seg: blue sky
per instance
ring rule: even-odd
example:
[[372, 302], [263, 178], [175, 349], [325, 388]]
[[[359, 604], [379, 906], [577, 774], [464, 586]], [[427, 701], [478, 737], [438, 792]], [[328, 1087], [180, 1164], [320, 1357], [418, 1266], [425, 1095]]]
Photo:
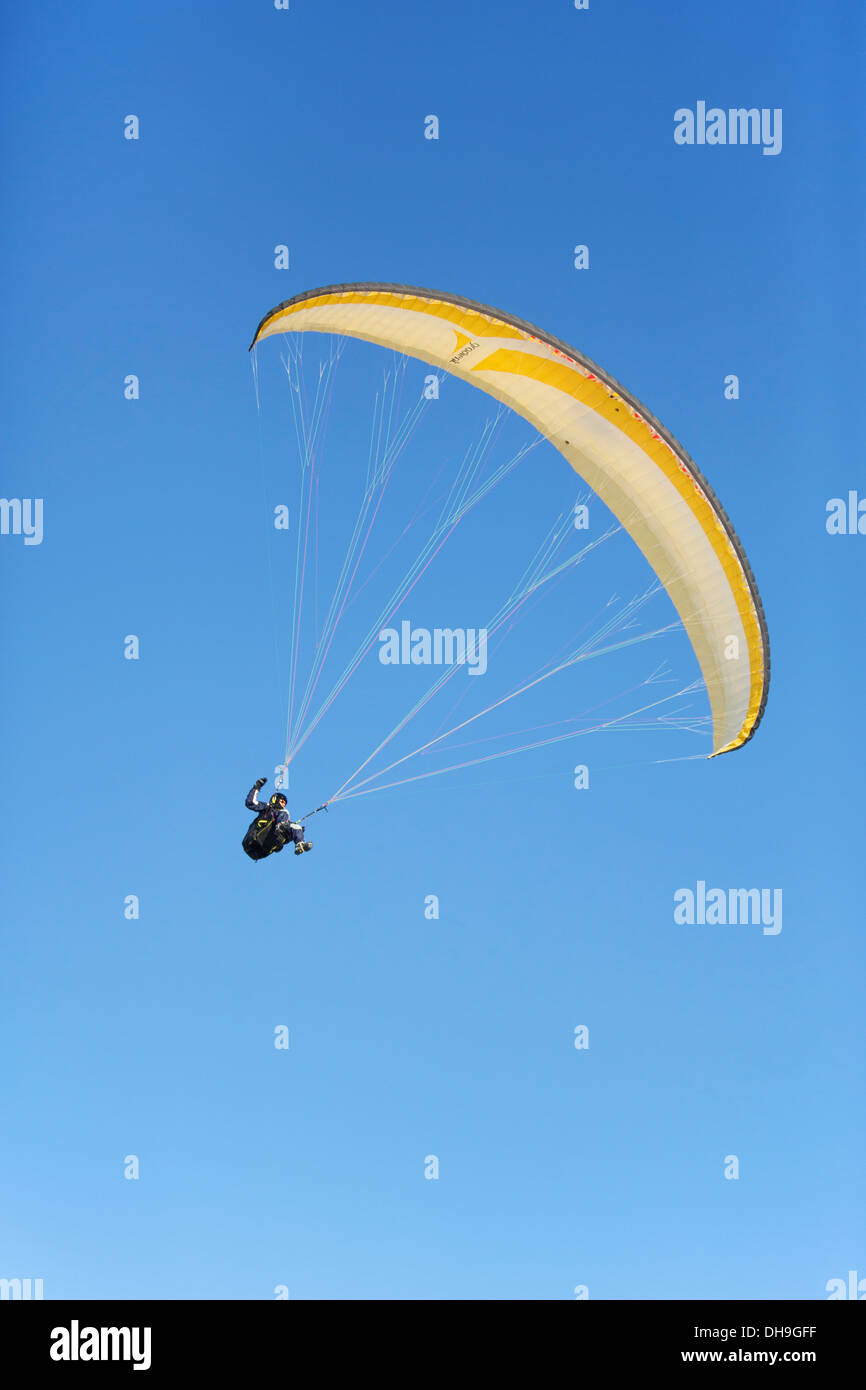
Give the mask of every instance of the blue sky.
[[[1, 536], [4, 926], [0, 1277], [43, 1277], [46, 1297], [270, 1298], [281, 1284], [296, 1298], [570, 1298], [580, 1284], [595, 1298], [823, 1298], [826, 1281], [866, 1267], [863, 1233], [862, 902], [862, 602], [866, 537], [826, 535], [826, 500], [863, 491], [862, 142], [854, 101], [862, 71], [862, 14], [851, 4], [570, 4], [302, 4], [282, 14], [262, 3], [5, 6], [0, 112], [9, 216], [2, 221], [4, 496], [44, 498], [43, 544]], [[261, 414], [246, 348], [263, 313], [300, 290], [355, 279], [430, 285], [504, 308], [571, 342], [617, 377], [681, 439], [719, 495], [748, 551], [766, 609], [774, 668], [765, 722], [745, 750], [710, 762], [690, 759], [701, 740], [668, 731], [596, 736], [352, 801], [309, 823], [315, 853], [253, 866], [240, 851], [246, 791], [282, 754], [293, 554], [268, 525], [273, 505], [296, 502], [297, 456], [278, 339], [260, 347]], [[551, 447], [541, 444], [471, 520], [404, 616], [430, 623], [480, 623], [580, 486]], [[375, 385], [388, 355], [353, 343], [339, 365], [323, 459], [321, 587], [356, 510]], [[419, 687], [384, 682], [374, 662], [338, 700], [293, 767], [293, 810], [315, 805], [367, 755]], [[651, 577], [638, 552], [619, 535], [530, 624], [528, 646], [553, 651], [615, 592], [629, 597]], [[660, 661], [686, 686], [697, 666], [682, 634], [601, 661], [533, 698], [530, 724], [563, 718], [627, 688]], [[398, 502], [479, 434], [491, 405], [449, 382], [400, 464]], [[784, 149], [676, 147], [672, 113], [697, 101], [784, 109]], [[675, 924], [672, 894], [697, 882], [783, 889], [783, 931]], [[506, 422], [501, 450], [531, 438], [521, 422]], [[661, 596], [646, 621], [658, 627], [675, 616]], [[308, 338], [303, 369], [314, 380], [320, 347]], [[590, 246], [590, 270], [572, 269], [574, 244]], [[141, 636], [141, 660], [123, 660], [127, 633]], [[575, 763], [590, 766], [590, 790], [572, 788]], [[122, 139], [127, 114], [140, 116], [141, 140]], [[126, 374], [140, 376], [141, 400], [123, 399]], [[290, 270], [274, 269], [273, 247], [290, 245]], [[422, 138], [429, 112], [441, 119], [439, 141]], [[425, 895], [439, 895], [439, 921], [424, 919]], [[729, 372], [740, 376], [740, 400], [722, 396]], [[126, 895], [140, 896], [139, 920], [124, 919]], [[722, 1177], [727, 1154], [739, 1156], [739, 1180]], [[439, 1180], [424, 1180], [426, 1155], [439, 1156]], [[287, 1053], [271, 1043], [279, 1024], [291, 1030]], [[139, 1180], [124, 1180], [127, 1154], [140, 1158]], [[577, 1024], [590, 1028], [588, 1051], [572, 1045]]]

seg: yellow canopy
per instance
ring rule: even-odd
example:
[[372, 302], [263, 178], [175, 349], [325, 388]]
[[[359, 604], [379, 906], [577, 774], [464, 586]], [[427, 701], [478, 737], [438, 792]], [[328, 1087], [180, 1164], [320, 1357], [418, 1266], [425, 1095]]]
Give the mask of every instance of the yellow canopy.
[[457, 296], [407, 286], [384, 284], [345, 284], [305, 292], [279, 305], [262, 319], [252, 345], [276, 333], [312, 331], [356, 337], [413, 356], [477, 386], [524, 417], [559, 450], [628, 531], [670, 595], [695, 650], [709, 695], [713, 722], [713, 756], [740, 747], [752, 737], [764, 712], [769, 680], [769, 641], [760, 597], [742, 545], [717, 498], [685, 450], [644, 407], [590, 360], [550, 335], [510, 315]]

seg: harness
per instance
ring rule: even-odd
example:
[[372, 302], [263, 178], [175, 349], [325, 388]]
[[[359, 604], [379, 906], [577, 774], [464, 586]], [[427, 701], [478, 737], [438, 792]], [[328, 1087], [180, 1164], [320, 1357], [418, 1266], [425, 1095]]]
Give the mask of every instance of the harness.
[[262, 812], [251, 825], [244, 840], [246, 844], [253, 843], [266, 853], [271, 853], [283, 848], [283, 844], [273, 843], [277, 831], [276, 811], [271, 806], [262, 807]]

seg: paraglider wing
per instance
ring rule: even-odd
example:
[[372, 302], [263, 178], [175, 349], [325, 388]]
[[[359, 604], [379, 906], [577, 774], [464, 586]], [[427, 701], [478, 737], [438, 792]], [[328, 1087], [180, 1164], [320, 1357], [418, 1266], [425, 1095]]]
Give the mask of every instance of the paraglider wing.
[[760, 598], [743, 548], [716, 496], [684, 449], [662, 425], [609, 375], [568, 345], [515, 317], [456, 296], [407, 286], [384, 284], [345, 284], [302, 293], [276, 307], [261, 321], [251, 347], [272, 334], [309, 331], [352, 336], [410, 355], [477, 386], [525, 418], [556, 447], [617, 518], [638, 545], [672, 599], [696, 653], [710, 699], [713, 724], [712, 756], [738, 748], [752, 737], [764, 712], [769, 680], [769, 641]]

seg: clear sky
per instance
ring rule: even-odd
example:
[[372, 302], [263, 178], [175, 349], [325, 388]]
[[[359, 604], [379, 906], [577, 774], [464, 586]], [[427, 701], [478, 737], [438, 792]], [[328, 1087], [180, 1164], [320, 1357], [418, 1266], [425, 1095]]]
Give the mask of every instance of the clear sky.
[[[863, 411], [862, 8], [852, 3], [733, 0], [724, 5], [439, 0], [437, 6], [259, 1], [4, 6], [0, 111], [6, 214], [1, 221], [3, 497], [45, 499], [42, 544], [2, 535], [3, 914], [0, 1002], [0, 1278], [43, 1278], [46, 1297], [269, 1298], [284, 1284], [293, 1298], [569, 1299], [584, 1285], [592, 1298], [824, 1298], [827, 1280], [866, 1273], [863, 1215], [863, 606], [866, 536], [828, 536], [826, 502], [865, 487]], [[765, 721], [746, 749], [707, 763], [706, 736], [671, 729], [595, 735], [343, 803], [308, 823], [314, 853], [254, 865], [241, 853], [245, 793], [283, 754], [299, 458], [278, 338], [259, 348], [260, 411], [246, 347], [260, 318], [279, 301], [319, 285], [368, 279], [431, 286], [498, 306], [547, 329], [605, 366], [682, 440], [719, 495], [747, 550], [766, 610], [774, 668]], [[432, 625], [480, 625], [519, 578], [549, 524], [581, 491], [564, 460], [542, 443], [469, 520], [398, 616]], [[380, 667], [373, 653], [292, 764], [292, 812], [318, 804], [361, 762], [423, 689], [414, 672]], [[337, 369], [322, 457], [318, 591], [324, 603], [360, 498], [376, 384], [390, 356], [352, 343]], [[622, 534], [601, 547], [509, 641], [491, 695], [567, 643], [616, 594], [629, 599], [652, 575]], [[368, 559], [399, 568], [414, 552], [388, 549], [439, 467], [452, 468], [494, 412], [490, 402], [448, 381], [406, 450]], [[504, 728], [538, 727], [616, 698], [663, 662], [674, 692], [700, 675], [687, 640], [676, 632], [549, 681]], [[674, 110], [697, 104], [783, 109], [783, 150], [675, 145]], [[676, 924], [673, 894], [698, 884], [783, 890], [783, 930]], [[419, 732], [430, 737], [471, 678], [462, 672]], [[490, 466], [533, 437], [507, 420]], [[676, 620], [664, 594], [639, 619], [648, 631]], [[339, 630], [348, 654], [364, 630], [361, 599]], [[326, 339], [303, 342], [305, 381], [314, 384]], [[427, 369], [406, 365], [404, 415]], [[277, 504], [291, 508], [288, 534], [269, 525]], [[574, 245], [589, 246], [589, 270], [573, 269]], [[123, 659], [127, 634], [140, 637], [140, 660]], [[573, 788], [575, 764], [590, 767], [589, 789]], [[129, 373], [141, 379], [140, 400], [123, 398]], [[128, 115], [140, 118], [140, 140], [123, 139]], [[290, 269], [274, 268], [277, 245], [290, 246]]]

